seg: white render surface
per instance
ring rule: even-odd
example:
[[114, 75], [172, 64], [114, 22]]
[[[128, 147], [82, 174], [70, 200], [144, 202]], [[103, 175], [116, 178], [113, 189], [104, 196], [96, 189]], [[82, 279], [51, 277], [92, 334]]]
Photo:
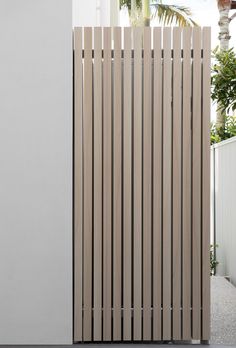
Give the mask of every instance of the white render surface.
[[235, 181], [236, 175], [236, 137], [235, 137], [215, 145], [213, 148], [215, 155], [215, 232], [216, 242], [219, 246], [216, 250], [217, 259], [219, 262], [217, 269], [217, 275], [225, 276], [229, 276], [233, 284], [236, 285], [236, 239], [236, 185]]
[[100, 26], [104, 27], [109, 26], [119, 26], [119, 0], [85, 0], [87, 1], [79, 0], [73, 0], [73, 26], [81, 27], [92, 26]]
[[0, 344], [72, 344], [72, 339], [72, 5], [71, 0], [0, 0]]

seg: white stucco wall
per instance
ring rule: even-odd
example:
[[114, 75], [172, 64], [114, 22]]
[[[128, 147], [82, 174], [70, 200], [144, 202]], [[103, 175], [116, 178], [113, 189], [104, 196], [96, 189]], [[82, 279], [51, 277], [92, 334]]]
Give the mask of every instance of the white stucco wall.
[[73, 0], [73, 25], [76, 26], [119, 26], [119, 0], [88, 0], [84, 1], [80, 0]]
[[215, 231], [216, 243], [220, 244], [216, 251], [216, 255], [219, 262], [217, 269], [217, 275], [229, 276], [232, 282], [236, 285], [236, 186], [235, 182], [236, 168], [236, 137], [235, 137], [218, 144], [214, 145], [215, 161]]
[[72, 344], [72, 30], [72, 9], [71, 0], [0, 0], [0, 344]]

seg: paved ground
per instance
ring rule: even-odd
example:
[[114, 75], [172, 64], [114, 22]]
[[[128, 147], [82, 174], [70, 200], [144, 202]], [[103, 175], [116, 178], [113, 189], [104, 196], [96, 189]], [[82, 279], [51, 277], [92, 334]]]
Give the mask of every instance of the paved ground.
[[207, 348], [230, 348], [230, 346], [213, 344], [208, 345], [194, 344], [196, 345], [184, 344], [160, 344], [150, 343], [146, 344], [146, 343], [141, 344], [131, 343], [127, 344], [123, 343], [119, 344], [109, 344], [111, 343], [105, 344], [87, 344], [82, 344], [64, 345], [59, 345], [57, 346], [53, 345], [47, 346], [41, 345], [37, 345], [33, 346], [31, 345], [23, 346], [25, 345], [15, 346], [8, 346], [0, 345], [1, 348], [5, 347], [8, 348], [165, 348], [169, 347], [174, 348], [174, 347], [179, 348], [202, 348], [200, 347]]
[[169, 347], [174, 348], [174, 347], [179, 348], [229, 348], [231, 347], [228, 345], [219, 345], [215, 344], [205, 345], [198, 344], [194, 345], [182, 344], [156, 344], [152, 343], [144, 344], [146, 343], [140, 344], [136, 344], [132, 343], [128, 344], [123, 343], [119, 344], [89, 344], [85, 343], [87, 344], [75, 344], [66, 346], [64, 345], [55, 346], [55, 345], [46, 346], [38, 345], [33, 346], [31, 345], [23, 346], [25, 345], [15, 346], [6, 346], [0, 345], [1, 348], [5, 347], [8, 348], [165, 348]]
[[223, 277], [211, 277], [211, 321], [211, 344], [218, 344], [231, 345], [236, 346], [236, 287], [235, 287]]
[[[100, 345], [92, 344], [88, 344], [68, 346], [63, 345], [59, 346], [41, 346], [43, 348], [81, 348], [130, 348], [150, 348], [154, 347], [162, 348], [171, 347], [184, 348], [189, 347], [193, 348], [194, 346], [197, 348], [203, 347], [216, 348], [229, 348], [229, 346], [236, 347], [236, 287], [235, 287], [223, 277], [211, 277], [211, 323], [211, 340], [209, 346], [203, 345], [188, 345], [176, 344], [167, 345], [159, 344], [161, 345], [153, 344], [98, 344]], [[20, 346], [20, 348], [24, 347], [29, 348], [34, 347], [39, 348], [40, 346], [33, 346], [29, 345], [27, 346]], [[19, 346], [9, 346], [6, 348], [19, 348]]]

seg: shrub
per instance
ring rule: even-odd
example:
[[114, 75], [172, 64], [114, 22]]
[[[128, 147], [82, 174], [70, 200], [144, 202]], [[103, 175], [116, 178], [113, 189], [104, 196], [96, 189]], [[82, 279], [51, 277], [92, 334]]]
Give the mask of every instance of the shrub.
[[225, 124], [223, 128], [217, 128], [217, 126], [215, 122], [211, 124], [211, 144], [217, 143], [221, 141], [225, 140], [234, 136], [236, 136], [236, 117], [234, 116], [225, 116]]
[[216, 270], [216, 266], [220, 263], [216, 260], [215, 253], [216, 246], [217, 247], [219, 246], [216, 244], [211, 244], [210, 247], [210, 276], [215, 275]]
[[212, 100], [218, 104], [218, 110], [224, 113], [225, 112], [228, 114], [232, 109], [232, 111], [236, 110], [236, 55], [232, 48], [228, 50], [221, 50], [220, 51], [218, 47], [213, 51], [213, 55], [215, 59], [215, 62], [212, 68], [212, 74], [211, 78], [212, 92], [211, 94]]

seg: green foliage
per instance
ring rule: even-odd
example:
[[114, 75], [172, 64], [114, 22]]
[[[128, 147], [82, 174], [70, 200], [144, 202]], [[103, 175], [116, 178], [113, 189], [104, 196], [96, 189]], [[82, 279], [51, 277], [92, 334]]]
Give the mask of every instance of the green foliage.
[[232, 48], [228, 50], [221, 50], [220, 51], [218, 47], [213, 51], [213, 55], [215, 59], [215, 62], [212, 68], [212, 75], [211, 79], [212, 91], [211, 96], [213, 101], [217, 102], [218, 106], [218, 111], [229, 113], [232, 109], [232, 111], [236, 110], [236, 55]]
[[161, 23], [162, 22], [165, 26], [170, 24], [175, 23], [182, 27], [189, 26], [197, 26], [197, 23], [191, 18], [192, 14], [189, 8], [183, 6], [173, 5], [167, 5], [162, 3], [162, 1], [158, 1], [157, 3], [154, 3], [150, 5], [155, 8], [155, 11], [153, 17], [157, 17]]
[[[160, 22], [161, 22], [165, 25], [174, 24], [181, 26], [195, 26], [198, 24], [191, 18], [192, 14], [189, 8], [184, 6], [180, 6], [172, 4], [172, 5], [163, 4], [162, 0], [150, 0], [149, 2], [152, 14], [152, 18], [158, 18]], [[136, 14], [137, 18], [132, 20], [132, 24], [137, 25], [142, 24], [141, 12], [142, 8], [142, 0], [136, 0]], [[120, 0], [120, 7], [126, 6], [131, 13], [131, 0]]]
[[215, 275], [216, 270], [216, 266], [220, 263], [216, 260], [215, 253], [215, 249], [219, 246], [216, 244], [211, 244], [210, 247], [210, 276]]
[[[120, 8], [123, 8], [121, 7], [126, 6], [130, 12], [131, 8], [131, 0], [120, 0]], [[136, 7], [140, 9], [142, 5], [142, 0], [136, 0]]]
[[219, 129], [216, 125], [216, 123], [212, 123], [211, 128], [211, 144], [217, 143], [221, 141], [225, 140], [234, 136], [236, 136], [236, 117], [234, 116], [225, 116], [225, 123], [224, 128], [220, 127]]

